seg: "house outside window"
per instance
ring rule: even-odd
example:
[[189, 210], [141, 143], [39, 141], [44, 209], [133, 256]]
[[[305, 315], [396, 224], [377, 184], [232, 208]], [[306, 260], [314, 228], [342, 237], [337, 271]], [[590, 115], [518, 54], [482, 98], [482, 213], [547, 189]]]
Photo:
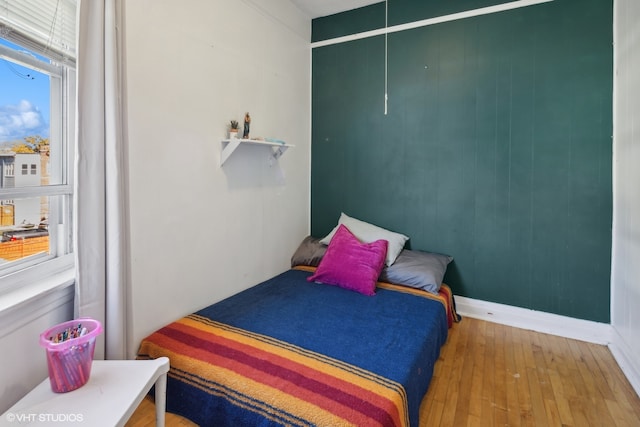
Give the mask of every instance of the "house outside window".
[[0, 212], [0, 294], [25, 281], [20, 275], [27, 272], [39, 278], [73, 266], [72, 228], [73, 184], [73, 156], [75, 132], [75, 32], [76, 0], [61, 0], [54, 2], [43, 0], [32, 0], [27, 11], [19, 0], [0, 0], [0, 73], [3, 89], [0, 93]]

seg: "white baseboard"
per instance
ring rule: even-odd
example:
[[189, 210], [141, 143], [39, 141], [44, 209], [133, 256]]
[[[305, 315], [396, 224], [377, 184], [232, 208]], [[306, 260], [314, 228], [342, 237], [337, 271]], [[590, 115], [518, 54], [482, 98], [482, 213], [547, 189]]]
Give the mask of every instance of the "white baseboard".
[[607, 345], [611, 343], [613, 334], [611, 325], [592, 321], [578, 319], [565, 316], [485, 301], [459, 296], [455, 296], [456, 310], [461, 315], [515, 327], [598, 344]]
[[638, 357], [619, 334], [613, 327], [612, 341], [609, 345], [609, 348], [621, 369], [638, 395], [640, 397], [640, 369]]
[[636, 392], [640, 397], [640, 361], [612, 325], [517, 307], [468, 298], [460, 296], [455, 296], [456, 310], [463, 317], [469, 317], [529, 330], [602, 345], [608, 346], [616, 361]]

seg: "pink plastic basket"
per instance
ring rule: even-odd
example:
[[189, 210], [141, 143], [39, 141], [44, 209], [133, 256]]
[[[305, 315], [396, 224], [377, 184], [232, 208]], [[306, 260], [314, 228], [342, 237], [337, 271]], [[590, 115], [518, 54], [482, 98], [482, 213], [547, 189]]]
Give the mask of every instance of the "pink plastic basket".
[[102, 327], [99, 321], [89, 318], [79, 318], [53, 326], [40, 334], [40, 344], [46, 351], [48, 370], [52, 391], [58, 393], [68, 392], [83, 386], [89, 379], [95, 347], [95, 339], [102, 331]]

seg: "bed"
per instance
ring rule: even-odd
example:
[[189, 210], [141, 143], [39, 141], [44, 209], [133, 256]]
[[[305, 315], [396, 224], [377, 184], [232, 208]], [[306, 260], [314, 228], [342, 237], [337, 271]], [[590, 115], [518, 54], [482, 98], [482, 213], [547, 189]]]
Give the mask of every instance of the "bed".
[[385, 273], [376, 275], [374, 294], [369, 295], [341, 286], [333, 286], [316, 280], [330, 252], [315, 239], [306, 238], [292, 257], [292, 268], [272, 278], [166, 325], [145, 338], [140, 345], [138, 358], [145, 359], [166, 356], [171, 360], [167, 389], [167, 410], [185, 417], [202, 426], [339, 426], [346, 425], [417, 426], [420, 403], [427, 390], [438, 356], [452, 323], [458, 320], [450, 288], [439, 282], [437, 292], [380, 280], [394, 278], [393, 270], [388, 266], [381, 268]]

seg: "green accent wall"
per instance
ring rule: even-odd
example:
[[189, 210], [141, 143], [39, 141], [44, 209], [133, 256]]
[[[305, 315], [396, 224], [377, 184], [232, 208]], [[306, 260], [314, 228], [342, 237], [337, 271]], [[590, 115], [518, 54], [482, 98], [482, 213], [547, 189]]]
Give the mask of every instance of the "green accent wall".
[[[317, 18], [312, 21], [312, 42], [316, 42], [386, 27], [385, 20], [386, 5], [383, 1], [371, 5], [329, 16]], [[388, 11], [388, 26], [403, 24], [436, 17], [453, 14], [470, 10], [512, 2], [513, 0], [470, 0], [440, 1], [426, 0], [389, 0]]]
[[388, 15], [389, 26], [442, 16], [458, 13], [470, 10], [478, 9], [512, 2], [515, 0], [457, 0], [453, 1], [449, 0], [438, 0], [434, 1], [430, 0], [389, 0], [389, 17]]
[[312, 21], [312, 42], [324, 40], [358, 33], [377, 29], [385, 27], [385, 4], [383, 2], [326, 17], [317, 18]]
[[[409, 248], [450, 254], [455, 258], [444, 279], [458, 295], [600, 322], [610, 322], [610, 275], [612, 203], [612, 148], [613, 24], [611, 0], [558, 0], [548, 3], [388, 34], [388, 114], [384, 115], [385, 63], [385, 37], [379, 36], [312, 49], [312, 116], [311, 227], [313, 236], [325, 236], [337, 222], [340, 212], [410, 236]], [[389, 1], [389, 15], [408, 17], [425, 13], [421, 1]], [[464, 1], [470, 6], [484, 7], [488, 1]], [[450, 0], [427, 2], [433, 6]], [[362, 19], [370, 23], [370, 13]]]

